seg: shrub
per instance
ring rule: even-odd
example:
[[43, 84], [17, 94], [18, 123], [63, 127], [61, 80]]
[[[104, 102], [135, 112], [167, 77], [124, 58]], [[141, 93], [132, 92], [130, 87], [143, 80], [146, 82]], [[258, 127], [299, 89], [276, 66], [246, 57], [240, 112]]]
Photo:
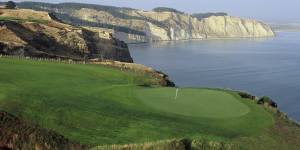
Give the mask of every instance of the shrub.
[[153, 11], [158, 12], [172, 12], [182, 14], [184, 14], [184, 12], [171, 8], [165, 7], [156, 7], [158, 8], [154, 8]]
[[203, 139], [199, 139], [197, 140], [193, 140], [191, 144], [191, 149], [194, 150], [228, 150], [235, 149], [232, 144], [221, 142], [216, 142]]
[[270, 97], [265, 96], [261, 97], [258, 101], [257, 104], [268, 104], [268, 105], [273, 107], [276, 108], [277, 108], [277, 105]]
[[8, 1], [5, 6], [7, 9], [15, 9], [16, 8], [16, 4], [12, 1]]
[[252, 95], [245, 92], [240, 92], [237, 94], [239, 94], [241, 98], [249, 99], [254, 100], [255, 100], [255, 96]]
[[118, 145], [113, 145], [99, 146], [89, 149], [92, 150], [191, 150], [191, 145], [189, 141], [190, 140], [184, 139], [180, 140], [174, 139], [176, 140], [169, 140], [153, 142], [149, 142], [140, 144], [136, 144]]

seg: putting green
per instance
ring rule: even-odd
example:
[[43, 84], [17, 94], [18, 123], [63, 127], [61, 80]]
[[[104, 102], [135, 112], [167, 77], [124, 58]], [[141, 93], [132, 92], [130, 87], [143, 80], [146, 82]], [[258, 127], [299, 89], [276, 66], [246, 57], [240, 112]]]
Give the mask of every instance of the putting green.
[[195, 89], [189, 88], [183, 89], [179, 89], [178, 92], [177, 98], [175, 99], [176, 92], [176, 88], [145, 88], [137, 91], [137, 97], [143, 101], [146, 105], [158, 110], [166, 112], [171, 113], [188, 116], [199, 117], [219, 118], [238, 117], [246, 114], [249, 112], [249, 108], [229, 93], [223, 91], [207, 89]]

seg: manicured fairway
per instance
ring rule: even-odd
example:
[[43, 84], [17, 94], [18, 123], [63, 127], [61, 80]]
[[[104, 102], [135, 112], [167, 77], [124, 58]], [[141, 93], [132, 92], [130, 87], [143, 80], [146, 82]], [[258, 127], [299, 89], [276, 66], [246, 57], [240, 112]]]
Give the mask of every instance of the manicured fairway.
[[146, 82], [153, 81], [154, 79], [144, 75], [121, 71], [116, 69], [93, 65], [62, 64], [55, 62], [44, 62], [28, 60], [22, 60], [7, 58], [0, 58], [0, 109], [4, 110], [32, 121], [45, 128], [51, 129], [63, 135], [72, 140], [83, 143], [99, 145], [104, 144], [111, 144], [138, 143], [142, 142], [186, 137], [193, 138], [202, 138], [218, 140], [223, 140], [259, 134], [273, 124], [273, 120], [272, 115], [259, 106], [250, 101], [240, 99], [236, 92], [202, 89], [179, 89], [178, 98], [174, 100], [175, 92], [175, 88], [149, 88], [138, 86]]
[[176, 88], [150, 88], [146, 89], [142, 89], [137, 92], [138, 97], [147, 105], [161, 111], [182, 115], [197, 117], [219, 118], [238, 117], [246, 114], [249, 112], [249, 108], [244, 104], [233, 96], [227, 92], [207, 89], [193, 89], [187, 88], [183, 89], [179, 89], [177, 97], [176, 96]]

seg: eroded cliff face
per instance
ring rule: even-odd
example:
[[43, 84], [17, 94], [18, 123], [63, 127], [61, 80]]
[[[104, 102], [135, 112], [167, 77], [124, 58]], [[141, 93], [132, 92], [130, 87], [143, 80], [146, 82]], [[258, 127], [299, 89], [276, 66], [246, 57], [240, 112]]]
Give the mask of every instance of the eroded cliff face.
[[66, 24], [53, 20], [49, 14], [45, 12], [35, 11], [27, 9], [19, 9], [15, 10], [1, 9], [0, 12], [0, 54], [15, 55], [23, 56], [42, 57], [54, 58], [71, 59], [79, 60], [96, 58], [107, 59], [129, 62], [133, 62], [133, 61], [129, 53], [128, 46], [123, 42], [112, 37], [109, 33], [92, 31], [87, 29]]
[[157, 41], [172, 40], [185, 40], [194, 39], [217, 38], [230, 38], [261, 37], [265, 37], [274, 36], [274, 33], [270, 27], [263, 23], [255, 20], [246, 19], [242, 19], [237, 17], [227, 16], [213, 16], [199, 20], [198, 19], [186, 14], [182, 14], [171, 12], [156, 12], [136, 10], [127, 11], [121, 12], [133, 18], [145, 18], [143, 19], [124, 19], [116, 17], [112, 15], [107, 12], [101, 11], [97, 11], [92, 9], [84, 8], [77, 10], [73, 11], [71, 15], [74, 17], [84, 20], [92, 22], [104, 22], [115, 25], [126, 27], [132, 29], [141, 31], [145, 33], [145, 35], [135, 35], [116, 31], [112, 32], [114, 36], [123, 40], [127, 42], [138, 42], [136, 41], [145, 42]]
[[186, 40], [195, 39], [218, 38], [240, 38], [265, 37], [274, 36], [274, 33], [270, 27], [259, 21], [247, 19], [241, 19], [241, 18], [223, 15], [215, 16], [208, 15], [204, 17], [197, 18], [179, 11], [172, 11], [172, 9], [167, 9], [159, 11], [146, 11], [129, 8], [123, 8], [107, 6], [73, 3], [52, 4], [28, 2], [25, 2], [18, 4], [19, 7], [36, 9], [37, 10], [42, 10], [54, 13], [62, 20], [69, 23], [82, 26], [98, 27], [100, 29], [109, 30], [112, 35], [117, 38], [128, 43], [147, 42], [169, 40]]
[[237, 17], [223, 16], [211, 16], [213, 17], [205, 18], [200, 22], [204, 25], [203, 29], [208, 37], [260, 37], [268, 37], [273, 36], [275, 35], [271, 28], [265, 24], [261, 22], [254, 20], [246, 19], [242, 19]]

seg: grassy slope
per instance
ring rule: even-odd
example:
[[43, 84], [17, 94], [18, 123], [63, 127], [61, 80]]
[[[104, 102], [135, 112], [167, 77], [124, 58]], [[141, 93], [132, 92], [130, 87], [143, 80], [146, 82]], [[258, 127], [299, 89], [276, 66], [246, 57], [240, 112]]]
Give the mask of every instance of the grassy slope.
[[273, 110], [269, 108], [268, 110], [274, 115], [275, 120], [275, 124], [271, 127], [266, 130], [266, 131], [254, 136], [244, 137], [240, 137], [232, 140], [231, 143], [235, 145], [238, 145], [238, 149], [247, 150], [251, 150], [255, 149], [262, 150], [299, 150], [300, 148], [300, 125], [295, 123], [290, 120], [282, 113], [277, 110]]
[[32, 121], [24, 120], [8, 113], [0, 110], [0, 150], [8, 150], [12, 149], [13, 150], [17, 149], [28, 150], [36, 149], [43, 150], [52, 150], [54, 149], [59, 150], [83, 150], [89, 148], [88, 145], [82, 145], [73, 141], [71, 141], [61, 135], [60, 135], [53, 131], [42, 128], [35, 124], [32, 124]]
[[[228, 140], [248, 136], [258, 136], [265, 132], [273, 123], [272, 115], [257, 105], [253, 105], [251, 101], [241, 100], [234, 92], [229, 92], [238, 101], [230, 104], [242, 105], [238, 107], [247, 108], [248, 114], [233, 116], [232, 112], [223, 118], [203, 116], [199, 115], [193, 116], [188, 116], [166, 112], [149, 106], [145, 101], [151, 101], [154, 95], [144, 94], [142, 101], [137, 92], [143, 92], [147, 88], [136, 86], [152, 79], [146, 76], [135, 74], [128, 72], [122, 72], [118, 70], [94, 65], [84, 65], [62, 64], [51, 62], [41, 62], [37, 61], [0, 58], [0, 109], [34, 121], [43, 127], [52, 129], [64, 135], [72, 140], [79, 141], [83, 143], [99, 145], [104, 144], [111, 144], [138, 143], [148, 141], [186, 137], [193, 138], [202, 138], [218, 140]], [[162, 95], [166, 92], [162, 90], [155, 94]], [[206, 100], [205, 104], [209, 104], [209, 107], [215, 107]], [[244, 113], [241, 109], [238, 113]], [[200, 109], [199, 113], [204, 113]]]
[[21, 18], [14, 17], [0, 16], [0, 21], [12, 21], [20, 23], [28, 22], [39, 23], [47, 23], [50, 21], [44, 20], [40, 20], [32, 18], [23, 19]]

